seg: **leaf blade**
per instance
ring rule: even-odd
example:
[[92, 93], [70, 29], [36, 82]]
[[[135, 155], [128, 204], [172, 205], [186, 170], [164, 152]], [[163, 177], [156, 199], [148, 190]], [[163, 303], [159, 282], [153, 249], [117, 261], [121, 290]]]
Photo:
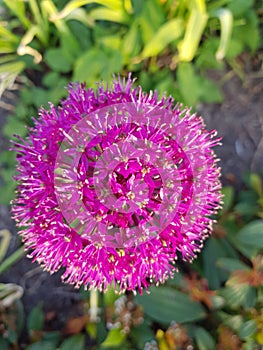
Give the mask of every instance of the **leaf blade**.
[[187, 295], [172, 288], [166, 287], [160, 288], [150, 288], [151, 293], [149, 295], [141, 296], [136, 297], [138, 303], [140, 303], [144, 308], [145, 313], [154, 319], [162, 323], [167, 324], [173, 321], [183, 323], [192, 321], [199, 320], [205, 317], [205, 312], [203, 307], [198, 303], [191, 300]]

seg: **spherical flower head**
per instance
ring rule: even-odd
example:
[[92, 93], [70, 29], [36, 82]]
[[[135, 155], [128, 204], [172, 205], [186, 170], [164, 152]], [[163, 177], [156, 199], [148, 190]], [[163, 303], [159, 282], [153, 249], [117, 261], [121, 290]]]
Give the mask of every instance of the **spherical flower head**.
[[110, 87], [98, 84], [97, 89], [87, 89], [84, 84], [69, 84], [67, 97], [57, 108], [51, 104], [49, 110], [41, 108], [27, 139], [19, 139], [14, 143], [18, 162], [17, 171], [18, 191], [12, 206], [13, 216], [21, 230], [20, 234], [31, 257], [52, 273], [64, 266], [63, 280], [78, 287], [82, 285], [104, 291], [111, 285], [121, 292], [128, 290], [141, 292], [152, 283], [164, 283], [176, 270], [176, 259], [191, 261], [201, 249], [205, 238], [210, 234], [213, 221], [212, 217], [220, 206], [220, 170], [216, 165], [216, 159], [212, 148], [220, 142], [214, 131], [205, 131], [202, 118], [176, 105], [171, 97], [158, 99], [157, 93], [144, 93], [140, 87], [135, 87], [130, 75], [127, 79], [116, 78]]

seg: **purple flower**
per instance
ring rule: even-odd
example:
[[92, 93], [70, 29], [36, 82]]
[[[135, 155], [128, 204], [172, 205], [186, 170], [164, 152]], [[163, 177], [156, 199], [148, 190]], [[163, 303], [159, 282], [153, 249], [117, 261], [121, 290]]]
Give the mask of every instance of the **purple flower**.
[[219, 209], [221, 199], [219, 178], [220, 174], [212, 147], [219, 144], [219, 139], [214, 138], [217, 133], [205, 131], [202, 119], [177, 105], [173, 107], [173, 99], [163, 97], [159, 101], [157, 93], [143, 93], [141, 87], [134, 87], [134, 81], [129, 76], [127, 80], [115, 79], [111, 88], [99, 84], [97, 90], [87, 89], [84, 84], [71, 84], [68, 89], [69, 95], [58, 108], [50, 104], [50, 110], [40, 109], [39, 116], [27, 139], [18, 138], [15, 147], [18, 162], [16, 179], [18, 183], [17, 197], [13, 202], [13, 216], [21, 230], [20, 234], [31, 257], [52, 273], [64, 266], [63, 281], [79, 286], [83, 285], [105, 291], [110, 284], [121, 291], [132, 290], [141, 292], [152, 283], [163, 283], [176, 272], [175, 261], [179, 258], [190, 262], [201, 249], [204, 239], [210, 234], [213, 221], [211, 217]]

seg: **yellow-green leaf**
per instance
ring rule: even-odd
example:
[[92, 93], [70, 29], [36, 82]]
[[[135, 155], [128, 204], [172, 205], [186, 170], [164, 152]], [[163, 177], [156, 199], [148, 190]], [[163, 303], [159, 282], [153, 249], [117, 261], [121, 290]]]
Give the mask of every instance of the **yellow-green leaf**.
[[119, 346], [124, 340], [125, 338], [125, 334], [119, 329], [114, 329], [114, 328], [110, 330], [106, 338], [101, 345], [103, 348], [107, 348]]
[[180, 37], [182, 35], [183, 31], [183, 21], [180, 19], [174, 19], [169, 21], [160, 27], [156, 34], [153, 37], [145, 46], [141, 55], [141, 56], [144, 60], [145, 58], [158, 55], [160, 52], [166, 48], [168, 44], [169, 44]]
[[13, 43], [18, 43], [19, 41], [19, 37], [14, 34], [2, 25], [0, 25], [0, 36], [2, 40], [7, 40]]
[[85, 5], [94, 3], [99, 4], [105, 6], [114, 11], [118, 11], [118, 10], [122, 9], [122, 2], [119, 0], [113, 0], [115, 1], [107, 0], [73, 0], [69, 2], [68, 2], [64, 9], [55, 15], [51, 16], [51, 20], [55, 20], [64, 18], [68, 16], [71, 12], [80, 7]]
[[0, 67], [0, 99], [2, 94], [7, 88], [11, 88], [16, 78], [24, 68], [26, 63], [22, 62], [15, 61], [10, 63], [2, 64]]
[[0, 236], [1, 238], [0, 243], [1, 241], [0, 248], [0, 261], [2, 261], [4, 257], [7, 252], [11, 238], [11, 234], [9, 230], [3, 229], [1, 230], [0, 231]]
[[208, 14], [205, 12], [193, 7], [191, 10], [190, 16], [188, 21], [184, 38], [178, 46], [179, 54], [179, 61], [190, 62], [194, 57], [200, 41], [208, 19]]
[[126, 14], [123, 10], [115, 10], [108, 8], [104, 7], [100, 7], [95, 9], [90, 12], [90, 17], [95, 20], [107, 21], [119, 23], [126, 23], [128, 20], [128, 18]]
[[29, 19], [27, 18], [25, 8], [25, 2], [23, 1], [5, 0], [4, 1], [5, 5], [18, 17], [21, 22], [25, 27], [29, 27], [31, 24]]

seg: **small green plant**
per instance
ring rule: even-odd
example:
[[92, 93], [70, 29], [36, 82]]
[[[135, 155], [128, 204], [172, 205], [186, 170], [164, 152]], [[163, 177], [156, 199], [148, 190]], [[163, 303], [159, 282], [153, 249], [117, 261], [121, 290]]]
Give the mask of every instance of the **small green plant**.
[[[189, 104], [200, 101], [217, 101], [221, 98], [218, 92], [208, 98], [212, 83], [200, 76], [201, 68], [224, 67], [223, 59], [230, 61], [247, 48], [255, 52], [259, 44], [259, 22], [257, 14], [258, 9], [253, 5], [253, 1], [217, 1], [193, 0], [188, 2], [182, 1], [175, 2], [171, 0], [163, 1], [156, 0], [143, 2], [126, 0], [112, 1], [83, 1], [71, 0], [62, 8], [64, 2], [30, 0], [26, 3], [19, 1], [2, 0], [7, 10], [7, 20], [1, 22], [0, 35], [1, 62], [2, 84], [1, 92], [12, 83], [17, 75], [27, 68], [42, 71], [42, 75], [47, 73], [44, 62], [55, 72], [60, 74], [69, 73], [73, 80], [83, 80], [92, 85], [97, 79], [110, 80], [113, 72], [130, 71], [147, 73], [151, 87], [157, 87], [170, 93], [175, 86], [180, 93], [180, 99]], [[184, 80], [190, 80], [188, 87], [193, 85], [191, 94], [185, 94]], [[161, 69], [164, 73], [154, 79], [156, 72]], [[190, 101], [188, 95], [194, 96]], [[172, 73], [178, 70], [178, 75]]]
[[[11, 283], [0, 283], [0, 348], [4, 350], [17, 345], [19, 336], [22, 331], [24, 314], [23, 311], [23, 306], [20, 300], [23, 294], [23, 289], [21, 286]], [[8, 230], [4, 229], [0, 231], [0, 275], [2, 274], [15, 264], [24, 254], [24, 247], [19, 248], [12, 254], [4, 260], [4, 258], [8, 250], [11, 237], [11, 234]]]
[[0, 4], [2, 11], [6, 10], [0, 24], [0, 49], [1, 57], [0, 61], [1, 65], [0, 72], [0, 97], [6, 88], [10, 88], [14, 82], [16, 78], [23, 70], [30, 69], [37, 71], [44, 70], [43, 64], [43, 52], [49, 47], [52, 42], [56, 47], [59, 43], [63, 46], [66, 42], [67, 48], [66, 53], [68, 58], [75, 59], [80, 50], [78, 42], [64, 21], [60, 19], [50, 22], [49, 17], [57, 13], [57, 9], [54, 1], [44, 1], [30, 0], [27, 2], [21, 1], [3, 0]]

